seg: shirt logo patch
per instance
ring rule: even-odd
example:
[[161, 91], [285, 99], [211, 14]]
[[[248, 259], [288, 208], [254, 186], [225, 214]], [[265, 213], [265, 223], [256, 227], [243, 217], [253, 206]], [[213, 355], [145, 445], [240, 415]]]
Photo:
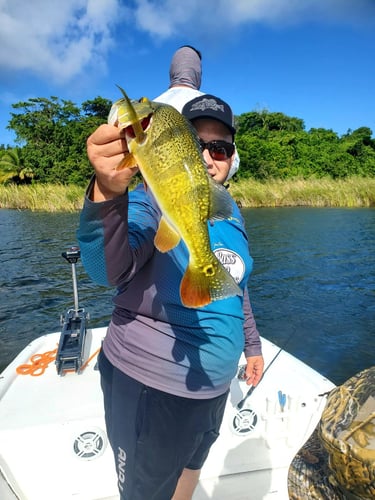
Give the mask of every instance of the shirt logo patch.
[[245, 267], [243, 259], [237, 253], [227, 249], [223, 248], [218, 249], [214, 250], [214, 254], [225, 268], [231, 275], [237, 283], [240, 283], [244, 276], [245, 272]]

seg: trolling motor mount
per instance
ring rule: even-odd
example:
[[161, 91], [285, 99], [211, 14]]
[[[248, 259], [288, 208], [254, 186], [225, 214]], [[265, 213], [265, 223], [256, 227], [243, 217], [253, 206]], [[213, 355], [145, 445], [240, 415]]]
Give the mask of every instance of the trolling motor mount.
[[80, 257], [80, 249], [76, 246], [72, 246], [67, 251], [62, 253], [62, 257], [66, 259], [71, 264], [72, 270], [72, 274], [74, 301], [74, 309], [68, 309], [64, 317], [61, 318], [62, 326], [62, 330], [56, 356], [56, 363], [57, 373], [62, 376], [67, 371], [73, 371], [79, 374], [83, 363], [84, 349], [89, 315], [85, 312], [84, 308], [79, 307], [76, 268], [76, 264]]

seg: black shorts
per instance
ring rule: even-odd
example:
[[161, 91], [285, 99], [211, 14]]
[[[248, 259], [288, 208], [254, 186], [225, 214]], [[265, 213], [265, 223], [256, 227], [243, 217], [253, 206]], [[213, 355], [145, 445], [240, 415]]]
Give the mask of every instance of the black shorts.
[[99, 366], [104, 397], [105, 415], [108, 437], [114, 453], [121, 500], [168, 500], [173, 496], [177, 482], [184, 468], [196, 470], [202, 467], [208, 455], [211, 446], [218, 437], [228, 393], [212, 399], [193, 399], [176, 396], [148, 387], [129, 377], [112, 365], [101, 350], [99, 357]]

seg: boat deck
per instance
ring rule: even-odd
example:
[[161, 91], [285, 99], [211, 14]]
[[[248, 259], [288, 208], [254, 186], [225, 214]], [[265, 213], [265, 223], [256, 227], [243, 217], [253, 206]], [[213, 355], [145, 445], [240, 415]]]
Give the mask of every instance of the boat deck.
[[[112, 453], [106, 437], [99, 374], [96, 368], [96, 355], [105, 334], [105, 327], [88, 331], [85, 347], [85, 361], [93, 356], [80, 374], [68, 373], [64, 376], [58, 376], [54, 361], [50, 362], [43, 373], [37, 376], [17, 374], [16, 368], [29, 363], [32, 355], [52, 352], [58, 345], [60, 332], [42, 336], [27, 346], [5, 370], [0, 377], [0, 499], [5, 500], [116, 500], [118, 496]], [[270, 365], [262, 381], [240, 409], [236, 406], [245, 396], [249, 387], [237, 378], [233, 379], [219, 439], [214, 445], [202, 471], [200, 483], [193, 500], [228, 500], [287, 499], [287, 472], [291, 460], [318, 423], [326, 398], [320, 395], [335, 387], [332, 383], [303, 363], [267, 340], [262, 338], [265, 367]]]

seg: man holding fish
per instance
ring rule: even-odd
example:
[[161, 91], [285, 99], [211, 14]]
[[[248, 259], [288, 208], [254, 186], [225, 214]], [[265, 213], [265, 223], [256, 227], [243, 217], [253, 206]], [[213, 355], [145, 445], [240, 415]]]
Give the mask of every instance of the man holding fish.
[[[79, 233], [82, 260], [89, 275], [98, 283], [117, 287], [112, 317], [99, 359], [108, 436], [114, 452], [122, 500], [186, 500], [191, 498], [209, 449], [218, 436], [231, 380], [236, 374], [239, 357], [244, 349], [247, 360], [246, 376], [248, 385], [257, 385], [264, 369], [260, 342], [248, 297], [247, 284], [252, 265], [245, 228], [239, 209], [222, 185], [228, 177], [234, 157], [234, 116], [228, 104], [215, 96], [204, 94], [188, 102], [180, 113], [171, 106], [146, 100], [131, 101], [125, 96], [115, 103], [111, 111], [108, 125], [102, 125], [88, 140], [88, 155], [96, 173], [89, 187], [82, 212]], [[128, 191], [131, 179], [140, 170], [145, 184]]]

